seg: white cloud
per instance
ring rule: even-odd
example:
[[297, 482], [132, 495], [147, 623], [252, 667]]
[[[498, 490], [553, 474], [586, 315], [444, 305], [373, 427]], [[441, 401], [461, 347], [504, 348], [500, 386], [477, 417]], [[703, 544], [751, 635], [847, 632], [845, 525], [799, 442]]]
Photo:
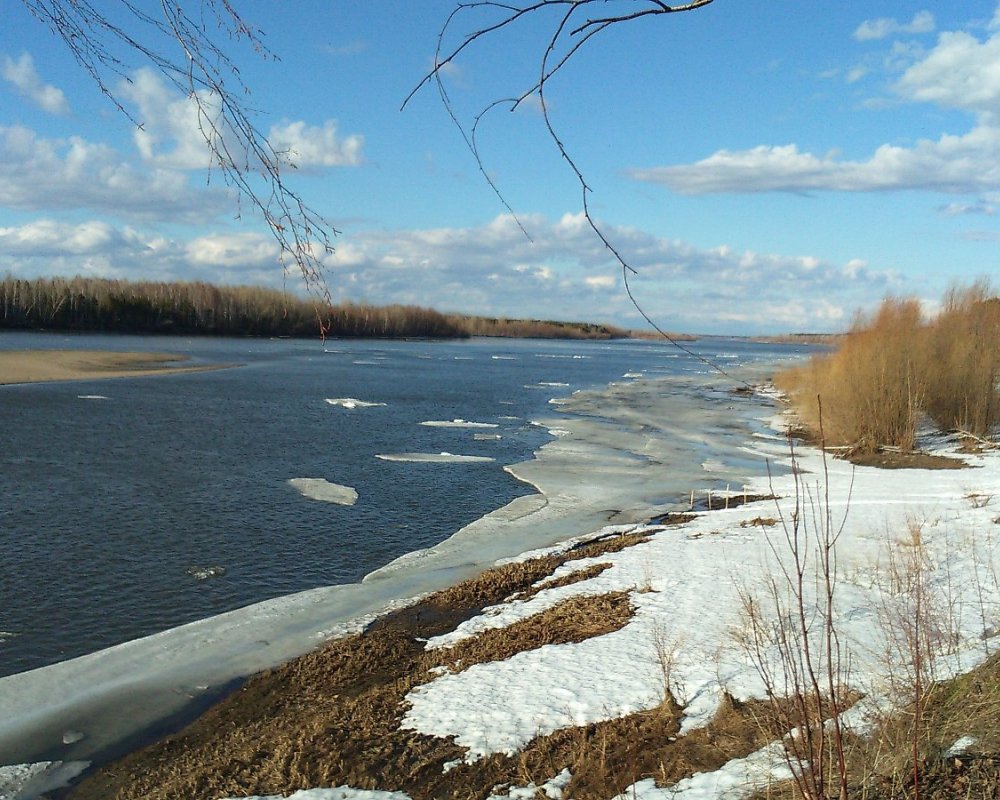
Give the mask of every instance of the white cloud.
[[362, 162], [363, 137], [357, 134], [344, 137], [338, 135], [336, 122], [328, 119], [322, 127], [310, 126], [301, 121], [284, 123], [271, 128], [268, 137], [272, 147], [297, 168], [340, 166], [355, 166]]
[[204, 221], [232, 208], [224, 192], [217, 190], [193, 192], [183, 174], [165, 170], [136, 168], [111, 147], [92, 143], [78, 137], [63, 140], [39, 138], [34, 131], [22, 126], [0, 127], [0, 172], [5, 177], [0, 183], [0, 206], [18, 210], [91, 209], [133, 217], [166, 219], [180, 221]]
[[901, 23], [893, 18], [880, 18], [863, 21], [853, 33], [853, 38], [858, 41], [881, 40], [893, 35], [902, 34], [920, 34], [932, 32], [935, 28], [935, 20], [932, 13], [925, 10], [916, 13], [910, 23]]
[[16, 60], [6, 55], [0, 68], [0, 74], [8, 82], [23, 96], [48, 113], [66, 115], [70, 110], [68, 102], [62, 90], [43, 81], [37, 72], [32, 56], [25, 52]]
[[744, 151], [720, 150], [696, 164], [631, 170], [629, 174], [635, 179], [663, 184], [680, 193], [691, 195], [730, 192], [740, 193], [825, 190], [852, 192], [903, 190], [930, 190], [948, 193], [968, 193], [1000, 188], [1000, 127], [979, 125], [963, 136], [943, 135], [937, 141], [921, 140], [911, 147], [881, 145], [867, 161], [840, 160], [832, 155], [819, 156], [799, 150], [796, 145], [760, 146]]
[[1000, 100], [1000, 32], [995, 33], [983, 42], [964, 32], [946, 32], [941, 34], [938, 43], [923, 59], [909, 67], [898, 82], [897, 87], [901, 95], [908, 99], [919, 102], [931, 102], [947, 107], [994, 115]]
[[252, 267], [256, 268], [269, 266], [278, 270], [279, 248], [273, 238], [257, 233], [238, 233], [236, 234], [214, 234], [198, 237], [187, 244], [184, 251], [192, 264], [211, 267], [240, 268]]
[[[682, 194], [741, 193], [784, 191], [835, 191], [856, 192], [926, 190], [956, 194], [976, 194], [1000, 188], [1000, 66], [1000, 32], [995, 32], [982, 42], [965, 32], [944, 32], [934, 48], [910, 62], [894, 87], [901, 98], [914, 103], [930, 103], [975, 114], [975, 123], [963, 134], [944, 133], [936, 139], [921, 139], [908, 146], [886, 144], [877, 148], [867, 159], [845, 160], [835, 153], [820, 155], [800, 150], [796, 144], [764, 145], [741, 151], [720, 150], [693, 164], [631, 170], [630, 175], [638, 180], [660, 183]], [[917, 14], [910, 26], [929, 23]]]
[[[362, 296], [374, 302], [411, 302], [471, 313], [620, 322], [624, 324], [642, 324], [622, 288], [620, 267], [591, 232], [580, 214], [568, 214], [553, 222], [537, 215], [521, 219], [533, 237], [528, 241], [507, 214], [478, 227], [413, 231], [373, 231], [345, 236], [329, 263], [334, 294], [344, 288], [343, 297]], [[725, 245], [705, 250], [629, 227], [617, 226], [605, 230], [638, 273], [630, 281], [640, 300], [667, 328], [702, 331], [727, 329], [786, 330], [793, 322], [797, 330], [840, 328], [857, 307], [876, 302], [888, 291], [898, 288], [896, 275], [875, 270], [857, 259], [838, 266], [809, 255], [792, 257], [743, 251]], [[822, 303], [802, 298], [826, 297]], [[796, 302], [799, 307], [794, 313], [788, 310]]]
[[[133, 135], [136, 147], [147, 162], [162, 168], [190, 170], [207, 168], [212, 165], [212, 155], [205, 135], [217, 139], [219, 148], [228, 148], [235, 160], [251, 157], [241, 149], [233, 132], [222, 117], [217, 99], [205, 92], [198, 93], [198, 100], [180, 94], [152, 69], [143, 67], [134, 74], [132, 81], [121, 86], [120, 97], [136, 106], [135, 115], [140, 124]], [[338, 134], [336, 122], [328, 120], [321, 127], [309, 125], [302, 121], [287, 121], [271, 127], [267, 134], [268, 140], [278, 155], [299, 169], [335, 166], [352, 166], [362, 163], [363, 137], [356, 134], [343, 137]]]
[[[536, 215], [525, 220], [534, 238], [529, 242], [507, 214], [479, 226], [430, 230], [368, 231], [345, 237], [325, 260], [327, 282], [335, 299], [389, 303], [410, 303], [476, 314], [642, 324], [623, 289], [620, 267], [589, 230], [575, 225], [576, 214], [554, 221]], [[631, 287], [644, 307], [666, 328], [702, 332], [821, 330], [843, 327], [856, 307], [875, 304], [887, 292], [898, 288], [895, 277], [857, 260], [839, 266], [811, 256], [789, 256], [744, 251], [725, 245], [705, 250], [629, 227], [611, 226], [605, 230], [638, 273], [630, 278]], [[25, 225], [0, 228], [0, 259], [13, 274], [23, 276], [84, 274], [151, 280], [203, 280], [224, 284], [285, 285], [274, 242], [264, 233], [223, 229], [188, 239], [168, 236], [157, 230], [123, 227], [96, 220], [74, 224], [41, 219]], [[296, 282], [289, 277], [287, 287], [295, 290]]]

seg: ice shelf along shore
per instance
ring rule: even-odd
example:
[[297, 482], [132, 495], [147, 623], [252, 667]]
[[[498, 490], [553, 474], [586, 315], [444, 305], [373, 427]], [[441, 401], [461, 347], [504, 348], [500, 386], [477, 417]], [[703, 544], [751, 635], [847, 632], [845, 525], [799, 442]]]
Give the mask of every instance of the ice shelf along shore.
[[[767, 399], [731, 396], [729, 381], [696, 373], [621, 384], [574, 394], [547, 419], [536, 420], [562, 434], [537, 451], [534, 458], [506, 469], [538, 490], [472, 522], [435, 547], [410, 553], [369, 574], [361, 583], [319, 588], [270, 600], [47, 667], [0, 679], [0, 763], [12, 764], [48, 761], [77, 762], [91, 759], [239, 677], [279, 664], [337, 635], [360, 629], [371, 616], [396, 604], [471, 576], [497, 560], [600, 530], [609, 525], [635, 524], [677, 507], [693, 488], [741, 486], [764, 473], [770, 453], [746, 447], [762, 418], [774, 412]], [[80, 731], [83, 737], [65, 745], [65, 732]], [[712, 454], [712, 471], [701, 467]]]

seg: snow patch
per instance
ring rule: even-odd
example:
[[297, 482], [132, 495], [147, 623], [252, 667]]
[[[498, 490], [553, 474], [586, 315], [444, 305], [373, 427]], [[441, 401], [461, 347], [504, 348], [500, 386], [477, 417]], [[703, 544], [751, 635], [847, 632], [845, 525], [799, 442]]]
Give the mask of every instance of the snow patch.
[[68, 762], [56, 761], [0, 766], [0, 800], [34, 800], [41, 797], [46, 792], [65, 787], [88, 767], [90, 762], [84, 761]]

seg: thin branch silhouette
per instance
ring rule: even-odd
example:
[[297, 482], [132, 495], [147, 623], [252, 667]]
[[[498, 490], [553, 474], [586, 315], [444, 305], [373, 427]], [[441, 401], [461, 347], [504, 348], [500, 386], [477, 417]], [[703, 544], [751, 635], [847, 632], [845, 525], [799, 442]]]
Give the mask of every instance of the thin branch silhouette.
[[[422, 88], [434, 82], [447, 114], [459, 131], [481, 174], [527, 238], [532, 239], [495, 180], [489, 174], [475, 136], [485, 117], [496, 109], [505, 106], [513, 112], [529, 97], [537, 96], [544, 125], [560, 156], [572, 172], [580, 188], [582, 212], [588, 226], [621, 269], [624, 289], [630, 302], [645, 321], [665, 340], [688, 355], [723, 375], [753, 389], [751, 385], [731, 375], [717, 363], [688, 347], [661, 327], [640, 304], [630, 283], [630, 277], [639, 274], [605, 232], [591, 212], [589, 199], [592, 189], [583, 172], [565, 145], [551, 117], [546, 92], [549, 81], [590, 41], [613, 26], [651, 17], [696, 10], [710, 4], [714, 0], [698, 0], [678, 5], [670, 5], [660, 0], [631, 0], [644, 6], [619, 14], [596, 16], [577, 22], [579, 16], [595, 6], [607, 8], [609, 0], [540, 0], [520, 4], [495, 0], [469, 0], [457, 4], [445, 21], [439, 33], [432, 68], [411, 91], [402, 103], [403, 109]], [[451, 100], [444, 82], [444, 72], [463, 53], [480, 40], [506, 29], [531, 16], [557, 10], [561, 11], [554, 24], [539, 62], [539, 75], [535, 82], [517, 96], [492, 101], [475, 115], [471, 127], [463, 124]], [[460, 36], [459, 43], [445, 50], [446, 37], [460, 16], [486, 10], [500, 11], [501, 19]], [[560, 47], [567, 48], [560, 55]]]
[[[333, 302], [323, 274], [322, 258], [333, 251], [332, 241], [340, 233], [286, 184], [285, 169], [295, 169], [286, 152], [278, 151], [254, 122], [259, 113], [250, 105], [250, 92], [234, 60], [218, 40], [247, 45], [262, 58], [278, 60], [265, 44], [263, 31], [245, 21], [230, 0], [202, 0], [194, 5], [180, 0], [156, 0], [157, 13], [147, 10], [135, 0], [96, 3], [91, 0], [22, 0], [26, 8], [66, 45], [74, 59], [121, 114], [141, 130], [144, 124], [124, 105], [112, 83], [119, 80], [132, 84], [132, 57], [151, 66], [194, 103], [198, 128], [206, 145], [209, 164], [209, 183], [215, 171], [236, 193], [238, 204], [249, 203], [262, 217], [279, 249], [279, 261], [286, 274], [298, 270], [308, 291], [328, 308]], [[196, 15], [185, 10], [185, 4], [200, 9]]]

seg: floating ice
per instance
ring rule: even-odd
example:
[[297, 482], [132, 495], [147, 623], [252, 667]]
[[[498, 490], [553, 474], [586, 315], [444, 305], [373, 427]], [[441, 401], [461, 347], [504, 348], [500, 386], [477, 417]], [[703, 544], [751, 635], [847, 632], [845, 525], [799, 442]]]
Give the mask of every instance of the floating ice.
[[65, 787], [90, 765], [87, 761], [66, 762], [58, 761], [0, 766], [0, 800], [33, 800], [40, 797], [46, 792]]
[[76, 730], [67, 730], [63, 735], [62, 740], [64, 745], [69, 745], [83, 740], [87, 736], [83, 732]]
[[109, 398], [103, 395], [77, 395], [78, 399], [89, 400], [108, 400]]
[[477, 433], [473, 435], [473, 439], [477, 441], [494, 441], [499, 440], [502, 438], [500, 434]]
[[354, 398], [328, 398], [324, 401], [331, 405], [341, 407], [352, 410], [358, 408], [364, 408], [384, 406], [387, 404], [380, 402], [373, 402], [365, 401]]
[[371, 360], [354, 360], [352, 363], [355, 365], [366, 365], [377, 366], [381, 365], [381, 361]]
[[351, 487], [330, 482], [321, 478], [303, 478], [291, 478], [288, 483], [306, 497], [315, 500], [349, 506], [354, 505], [359, 497], [357, 491]]
[[6, 631], [0, 630], [0, 644], [18, 636], [19, 634], [13, 631]]
[[635, 379], [644, 377], [643, 373], [635, 372], [627, 372], [621, 377], [628, 379]]
[[206, 580], [210, 578], [224, 576], [226, 573], [226, 568], [220, 565], [204, 566], [194, 565], [186, 569], [186, 573], [197, 580]]
[[494, 360], [517, 360], [516, 356], [498, 355], [493, 355], [492, 358]]
[[473, 463], [492, 462], [496, 460], [490, 457], [455, 454], [443, 451], [439, 453], [419, 453], [415, 452], [391, 454], [376, 454], [376, 458], [388, 461], [405, 462], [450, 463]]
[[497, 423], [474, 422], [458, 418], [448, 421], [424, 421], [418, 424], [425, 426], [433, 427], [456, 428], [495, 428], [499, 427]]

